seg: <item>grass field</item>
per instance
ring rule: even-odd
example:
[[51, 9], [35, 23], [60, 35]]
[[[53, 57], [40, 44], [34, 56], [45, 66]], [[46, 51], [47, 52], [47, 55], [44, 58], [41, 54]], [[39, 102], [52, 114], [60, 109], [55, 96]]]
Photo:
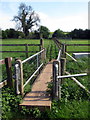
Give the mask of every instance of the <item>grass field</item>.
[[[4, 104], [3, 111], [4, 115], [3, 118], [5, 118], [5, 117], [9, 119], [12, 115], [12, 118], [21, 118], [19, 117], [26, 118], [30, 118], [28, 117], [33, 116], [33, 120], [35, 118], [39, 118], [45, 120], [60, 119], [62, 120], [63, 118], [68, 120], [75, 119], [77, 120], [78, 119], [82, 120], [85, 119], [89, 120], [90, 116], [89, 110], [90, 105], [89, 101], [90, 97], [88, 93], [77, 85], [76, 83], [69, 78], [68, 79], [64, 79], [64, 81], [61, 87], [62, 93], [62, 99], [58, 101], [55, 101], [55, 99], [52, 103], [52, 107], [51, 110], [47, 110], [43, 112], [41, 112], [37, 109], [33, 110], [25, 108], [25, 106], [20, 112], [18, 105], [20, 101], [19, 102], [15, 95], [16, 101], [13, 100], [12, 95], [12, 93], [10, 97], [10, 93], [5, 91], [3, 92], [3, 96]], [[76, 63], [71, 60], [67, 59], [66, 70], [72, 74], [81, 73], [87, 72], [88, 68], [88, 59], [85, 59], [85, 58], [81, 60], [78, 60], [78, 63]], [[44, 47], [46, 48], [47, 52], [47, 56], [48, 60], [50, 60], [54, 58], [57, 58], [58, 51], [56, 47], [56, 46], [52, 40], [44, 40]], [[26, 43], [31, 44], [35, 44], [39, 43], [39, 40], [19, 40], [15, 39], [17, 40], [3, 40], [2, 43], [5, 44], [22, 44]], [[88, 44], [88, 40], [60, 40], [64, 43], [73, 44]], [[3, 53], [3, 58], [8, 57], [18, 57], [22, 59], [25, 59], [25, 52], [24, 54], [18, 53]], [[83, 76], [85, 77], [77, 77], [78, 80], [88, 89], [89, 89], [90, 81], [89, 83], [88, 76]], [[3, 50], [25, 50], [25, 48], [19, 47], [3, 47]], [[24, 77], [26, 78], [30, 72], [29, 70], [27, 73], [27, 67], [28, 67], [32, 68], [30, 66], [26, 65], [24, 71], [25, 72]], [[79, 47], [75, 47], [77, 48], [73, 47], [69, 47], [68, 49], [70, 50], [77, 49], [79, 52], [81, 49]], [[30, 49], [34, 50], [39, 49], [35, 47], [31, 47], [33, 48], [29, 48], [30, 51]], [[82, 46], [82, 50], [86, 50], [88, 49], [83, 47]], [[6, 101], [12, 101], [12, 104]], [[3, 75], [5, 76], [5, 72]], [[18, 101], [17, 103], [14, 102]], [[9, 109], [9, 110], [7, 109], [8, 107]], [[32, 71], [31, 68], [30, 70]], [[6, 97], [5, 95], [6, 93]], [[15, 106], [16, 105], [18, 106]]]
[[[3, 41], [2, 39], [2, 44], [39, 44], [40, 42], [40, 40], [34, 40], [20, 39], [4, 39]], [[89, 43], [88, 40], [59, 40], [63, 43], [70, 44], [88, 44]], [[90, 51], [88, 46], [82, 46], [84, 47], [80, 46], [76, 47], [78, 46], [68, 46], [67, 49], [69, 51]], [[14, 51], [18, 51], [16, 50], [20, 51], [24, 51], [25, 49], [25, 47], [23, 46], [16, 46], [18, 47], [15, 46], [11, 47], [13, 46], [8, 47], [10, 46], [4, 47], [3, 45], [2, 50], [5, 51], [3, 50], [9, 51], [7, 50], [12, 51], [13, 50]], [[9, 57], [17, 57], [18, 58], [19, 57], [23, 59], [23, 58], [25, 55], [25, 53], [17, 53], [19, 54], [15, 53], [3, 53], [2, 56], [2, 58]], [[44, 40], [44, 47], [46, 48], [47, 52], [51, 44], [54, 48], [55, 47], [54, 42], [51, 40]], [[28, 50], [31, 51], [38, 51], [39, 49], [38, 45], [37, 47], [30, 47], [32, 46], [28, 47]], [[29, 56], [31, 55], [30, 53]]]
[[[67, 51], [77, 51], [75, 52], [82, 51], [89, 51], [90, 53], [90, 49], [89, 48], [90, 46], [71, 46], [67, 46]], [[90, 44], [89, 40], [61, 40], [62, 43], [69, 44]]]

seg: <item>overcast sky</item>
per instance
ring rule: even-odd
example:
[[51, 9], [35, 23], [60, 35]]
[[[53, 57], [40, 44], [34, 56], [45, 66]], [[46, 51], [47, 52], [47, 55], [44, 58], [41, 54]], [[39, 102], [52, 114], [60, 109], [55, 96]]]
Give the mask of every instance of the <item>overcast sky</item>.
[[69, 0], [63, 0], [63, 2], [60, 0], [52, 1], [54, 0], [48, 0], [49, 2], [42, 0], [42, 2], [39, 1], [41, 0], [18, 0], [18, 2], [15, 0], [11, 0], [5, 1], [7, 0], [1, 0], [0, 5], [0, 28], [4, 29], [3, 30], [11, 28], [15, 28], [15, 23], [12, 21], [13, 17], [13, 16], [17, 15], [18, 11], [18, 8], [21, 2], [27, 3], [25, 4], [27, 5], [31, 5], [33, 9], [34, 10], [39, 14], [41, 21], [41, 25], [48, 27], [51, 32], [55, 31], [56, 29], [60, 29], [64, 31], [70, 31], [76, 28], [77, 29], [88, 29], [88, 1], [86, 0]]

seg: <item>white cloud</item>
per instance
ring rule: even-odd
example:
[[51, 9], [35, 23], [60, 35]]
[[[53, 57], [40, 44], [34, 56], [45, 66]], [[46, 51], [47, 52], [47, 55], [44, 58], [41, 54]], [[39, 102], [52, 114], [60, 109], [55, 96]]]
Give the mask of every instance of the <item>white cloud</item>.
[[41, 24], [48, 27], [50, 30], [51, 31], [55, 31], [56, 29], [60, 29], [64, 31], [70, 31], [76, 28], [79, 29], [79, 28], [83, 29], [87, 29], [88, 27], [88, 14], [86, 13], [78, 13], [80, 14], [73, 16], [75, 15], [71, 16], [67, 16], [62, 18], [53, 18], [43, 13], [39, 12], [38, 13], [41, 19]]
[[4, 30], [10, 28], [15, 28], [15, 22], [13, 21], [12, 20], [13, 17], [11, 16], [6, 15], [8, 14], [4, 14], [0, 12], [0, 28]]
[[[57, 18], [49, 16], [47, 14], [40, 12], [37, 13], [39, 14], [41, 21], [41, 25], [48, 27], [51, 32], [55, 31], [56, 29], [60, 29], [64, 31], [70, 31], [76, 28], [79, 29], [79, 28], [84, 29], [88, 29], [88, 13], [78, 13], [77, 15], [69, 16], [68, 16], [61, 18], [55, 17]], [[5, 14], [4, 14], [0, 12], [0, 28], [2, 28], [4, 30], [10, 28], [15, 28], [15, 23], [16, 22], [12, 21], [13, 16], [12, 16]]]

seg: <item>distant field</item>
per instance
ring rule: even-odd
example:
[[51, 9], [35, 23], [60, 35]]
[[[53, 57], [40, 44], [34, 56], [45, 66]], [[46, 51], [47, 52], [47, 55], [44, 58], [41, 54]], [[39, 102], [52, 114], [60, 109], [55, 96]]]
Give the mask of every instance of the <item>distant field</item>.
[[[3, 41], [2, 39], [2, 44], [39, 44], [40, 42], [40, 40], [36, 40], [32, 39], [28, 40], [30, 39], [4, 39]], [[87, 40], [59, 40], [63, 43], [68, 44], [89, 44], [89, 41]], [[76, 47], [78, 46], [68, 46], [67, 50], [70, 51], [89, 51], [89, 47], [87, 46], [82, 46], [84, 47], [80, 46]], [[5, 47], [2, 47], [3, 52], [4, 50], [9, 51], [7, 50], [12, 51], [13, 50], [14, 51], [18, 51], [16, 50], [20, 51], [24, 51], [25, 49], [25, 47], [23, 46], [16, 46], [18, 47], [15, 46], [11, 47], [13, 46], [9, 46]], [[25, 55], [25, 53], [3, 53], [2, 56], [2, 58], [9, 57], [24, 57]], [[52, 45], [53, 45], [54, 48], [55, 46], [53, 40], [47, 40], [49, 39], [45, 40], [44, 41], [44, 46], [48, 51], [49, 46]], [[32, 51], [38, 51], [39, 49], [40, 48], [35, 46], [33, 47], [28, 47], [29, 51], [31, 50]], [[30, 53], [29, 55], [31, 55]]]
[[74, 39], [70, 40], [65, 39], [67, 40], [59, 40], [62, 42], [66, 44], [90, 44], [89, 40], [82, 40], [76, 39], [78, 40]]
[[[89, 48], [90, 46], [71, 46], [67, 46], [67, 51], [73, 51], [77, 52], [82, 51], [89, 51], [90, 53], [90, 49]], [[90, 44], [89, 40], [59, 40], [63, 43], [68, 44]]]

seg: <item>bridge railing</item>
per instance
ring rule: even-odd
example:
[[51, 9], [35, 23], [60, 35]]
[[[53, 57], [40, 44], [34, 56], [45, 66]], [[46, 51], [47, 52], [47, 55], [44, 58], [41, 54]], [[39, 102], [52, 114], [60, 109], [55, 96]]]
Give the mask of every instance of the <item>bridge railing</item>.
[[[46, 51], [47, 50], [43, 49], [39, 52], [37, 52], [37, 53], [22, 61], [18, 59], [17, 61], [16, 59], [15, 70], [15, 74], [16, 76], [15, 77], [16, 81], [15, 79], [16, 83], [16, 93], [19, 94], [23, 95], [24, 93], [24, 89], [25, 87], [31, 80], [35, 75], [35, 74], [39, 72], [39, 71], [43, 65], [43, 61], [46, 57]], [[37, 60], [36, 64], [37, 68], [36, 69], [33, 73], [34, 74], [30, 75], [28, 79], [24, 82], [24, 74], [23, 70], [24, 72], [23, 68], [23, 64], [24, 64], [31, 61], [35, 56], [36, 58], [36, 62]], [[40, 60], [41, 58], [42, 62], [41, 64]], [[40, 58], [39, 56], [40, 54]]]
[[64, 74], [65, 70], [66, 59], [62, 57], [62, 52], [60, 48], [57, 59], [53, 62], [53, 98], [58, 99], [62, 98], [61, 97], [61, 89], [62, 79], [61, 78], [57, 78], [58, 76], [62, 76]]
[[[68, 72], [66, 72], [66, 55], [67, 55], [73, 60], [76, 62], [78, 61], [75, 59], [66, 52], [66, 45], [65, 44], [61, 44], [56, 38], [56, 41], [54, 40], [56, 44], [59, 49], [57, 60], [56, 59], [53, 63], [53, 98], [57, 100], [60, 99], [61, 99], [61, 85], [63, 81], [62, 79], [70, 77], [68, 78], [70, 78], [75, 82], [76, 82], [77, 85], [85, 90], [90, 94], [90, 90], [89, 92], [86, 87], [79, 82], [75, 77], [78, 76], [84, 76], [88, 75], [88, 73], [74, 74], [72, 75]], [[65, 75], [66, 74], [68, 75]]]

